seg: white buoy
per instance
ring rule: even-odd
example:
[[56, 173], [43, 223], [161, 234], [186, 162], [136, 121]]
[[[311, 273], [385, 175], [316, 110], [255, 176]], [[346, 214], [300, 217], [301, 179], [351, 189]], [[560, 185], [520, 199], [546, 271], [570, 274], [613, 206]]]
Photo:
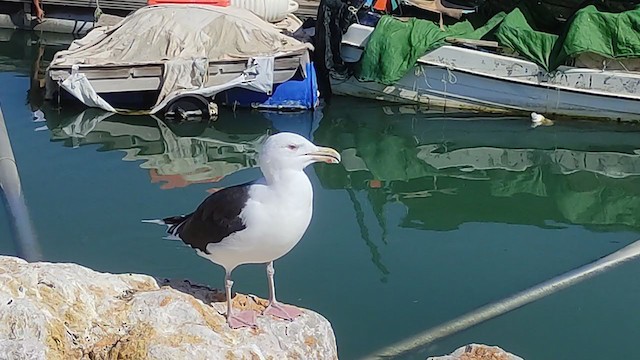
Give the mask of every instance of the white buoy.
[[531, 128], [535, 128], [539, 126], [550, 126], [554, 124], [552, 120], [549, 119], [542, 115], [532, 111], [531, 115], [531, 119], [532, 123]]

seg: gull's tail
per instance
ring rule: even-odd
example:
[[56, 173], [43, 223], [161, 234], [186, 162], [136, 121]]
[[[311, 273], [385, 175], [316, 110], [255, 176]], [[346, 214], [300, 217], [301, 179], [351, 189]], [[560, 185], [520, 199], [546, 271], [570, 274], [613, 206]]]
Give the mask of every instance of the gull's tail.
[[180, 229], [185, 222], [191, 215], [191, 214], [187, 215], [182, 215], [164, 218], [162, 219], [144, 219], [140, 222], [167, 226], [167, 233], [174, 237], [179, 239]]
[[144, 219], [140, 221], [143, 223], [150, 223], [160, 225], [167, 225], [165, 221], [160, 219]]

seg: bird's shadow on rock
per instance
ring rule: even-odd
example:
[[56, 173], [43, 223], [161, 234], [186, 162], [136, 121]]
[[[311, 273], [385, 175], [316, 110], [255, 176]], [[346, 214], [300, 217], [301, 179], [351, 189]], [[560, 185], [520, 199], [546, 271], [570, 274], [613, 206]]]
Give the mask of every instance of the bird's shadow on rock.
[[[221, 303], [226, 302], [226, 295], [224, 290], [214, 289], [206, 285], [194, 283], [186, 279], [181, 280], [162, 278], [154, 278], [160, 287], [169, 287], [177, 291], [190, 295], [206, 304], [218, 309], [224, 308]], [[232, 297], [233, 307], [242, 310], [250, 310], [263, 311], [268, 304], [267, 300], [254, 295], [247, 295], [233, 292]]]
[[226, 296], [225, 291], [218, 289], [214, 289], [206, 285], [204, 285], [193, 283], [186, 279], [182, 280], [162, 278], [155, 278], [160, 287], [166, 286], [183, 293], [188, 294], [201, 301], [205, 304], [209, 304], [226, 301]]

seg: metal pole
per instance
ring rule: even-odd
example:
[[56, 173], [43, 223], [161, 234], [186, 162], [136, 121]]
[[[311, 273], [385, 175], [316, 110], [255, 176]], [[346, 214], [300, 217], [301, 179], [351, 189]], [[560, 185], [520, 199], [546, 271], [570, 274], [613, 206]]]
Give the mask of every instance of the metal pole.
[[373, 359], [393, 358], [421, 348], [435, 341], [474, 326], [490, 319], [504, 314], [578, 283], [610, 269], [632, 259], [639, 257], [640, 253], [640, 239], [607, 256], [588, 264], [553, 278], [499, 301], [486, 305], [448, 322], [442, 324], [401, 342], [392, 345], [364, 358], [368, 360]]
[[18, 256], [28, 261], [37, 261], [42, 259], [42, 256], [29, 215], [28, 210], [22, 192], [21, 185], [16, 162], [13, 153], [12, 148], [2, 112], [0, 108], [0, 186], [5, 199], [5, 204], [10, 217], [14, 238]]

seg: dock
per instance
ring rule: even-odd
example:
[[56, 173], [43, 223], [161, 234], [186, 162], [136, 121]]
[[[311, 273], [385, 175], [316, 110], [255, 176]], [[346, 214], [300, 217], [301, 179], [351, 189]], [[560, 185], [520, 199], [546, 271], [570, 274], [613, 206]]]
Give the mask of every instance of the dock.
[[316, 18], [320, 1], [321, 0], [295, 0], [299, 5], [299, 10], [294, 14], [302, 19], [309, 18]]
[[[35, 18], [32, 0], [0, 0], [0, 28], [31, 30], [42, 32], [51, 32], [72, 34], [82, 36], [96, 26], [103, 25], [109, 25], [132, 12], [147, 5], [147, 0], [41, 0], [41, 6], [45, 13], [45, 20], [40, 22]], [[299, 5], [299, 9], [294, 14], [303, 20], [307, 18], [315, 18], [317, 13], [320, 0], [295, 0]], [[96, 22], [96, 14], [100, 15]]]

